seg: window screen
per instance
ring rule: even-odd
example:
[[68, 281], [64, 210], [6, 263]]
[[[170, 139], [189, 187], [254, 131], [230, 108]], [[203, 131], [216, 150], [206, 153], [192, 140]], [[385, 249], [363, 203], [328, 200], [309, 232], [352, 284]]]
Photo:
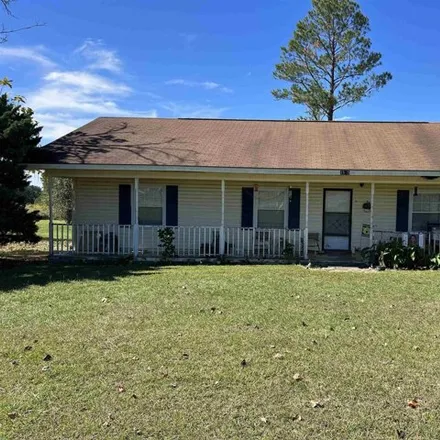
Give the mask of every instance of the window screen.
[[141, 186], [139, 189], [139, 213], [138, 211], [139, 223], [141, 225], [162, 225], [163, 221], [163, 189], [160, 187], [155, 187]]
[[258, 199], [258, 222], [257, 226], [260, 228], [274, 228], [281, 229], [285, 227], [285, 190], [263, 190], [258, 191], [257, 195]]

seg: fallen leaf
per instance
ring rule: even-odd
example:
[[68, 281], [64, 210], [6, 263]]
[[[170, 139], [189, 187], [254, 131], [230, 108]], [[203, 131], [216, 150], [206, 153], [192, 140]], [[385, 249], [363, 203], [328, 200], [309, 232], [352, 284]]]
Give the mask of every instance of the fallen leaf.
[[412, 399], [407, 402], [407, 406], [414, 409], [418, 408], [420, 404], [417, 400], [418, 399]]
[[51, 355], [50, 354], [46, 354], [44, 358], [43, 357], [43, 361], [51, 361], [53, 359]]
[[312, 401], [314, 400], [310, 401], [312, 408], [323, 408], [324, 406], [322, 402], [318, 401]]

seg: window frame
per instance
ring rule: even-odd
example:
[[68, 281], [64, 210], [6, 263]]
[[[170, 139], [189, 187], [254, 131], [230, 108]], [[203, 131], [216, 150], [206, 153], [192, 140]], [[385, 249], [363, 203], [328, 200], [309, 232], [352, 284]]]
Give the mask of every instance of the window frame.
[[257, 229], [281, 229], [279, 228], [260, 228], [258, 225], [259, 215], [258, 217], [259, 209], [259, 191], [278, 192], [284, 192], [284, 224], [282, 229], [288, 229], [289, 203], [289, 189], [286, 187], [260, 187], [254, 190], [254, 208], [253, 223], [253, 227]]
[[413, 218], [414, 214], [436, 214], [436, 213], [440, 216], [440, 211], [434, 212], [414, 211], [414, 198], [416, 197], [423, 196], [436, 195], [440, 197], [440, 190], [434, 190], [434, 189], [418, 191], [418, 195], [416, 196], [414, 195], [414, 191], [410, 189], [409, 213], [408, 226], [408, 230], [411, 232], [427, 232], [427, 230], [421, 231], [413, 231]]
[[[139, 211], [141, 207], [139, 201], [139, 193], [138, 195], [138, 204], [137, 208], [138, 208], [137, 216], [136, 216], [139, 226], [152, 226], [161, 227], [166, 226], [166, 185], [154, 184], [145, 183], [139, 182], [139, 192], [140, 192], [143, 187], [161, 189], [162, 193], [162, 221], [161, 225], [154, 225], [140, 224]], [[133, 201], [133, 211], [135, 211], [135, 204]], [[136, 197], [136, 194], [133, 195]]]

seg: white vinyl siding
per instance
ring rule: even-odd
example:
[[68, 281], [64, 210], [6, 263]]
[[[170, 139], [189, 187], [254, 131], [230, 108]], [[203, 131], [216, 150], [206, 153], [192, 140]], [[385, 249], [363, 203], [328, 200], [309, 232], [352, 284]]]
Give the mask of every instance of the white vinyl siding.
[[[140, 179], [140, 185], [174, 185], [178, 185], [178, 226], [221, 226], [221, 182], [196, 180], [191, 181], [171, 180], [162, 181], [147, 179]], [[119, 184], [133, 184], [133, 179], [75, 178], [75, 223], [114, 224], [118, 223], [119, 203]], [[352, 220], [352, 249], [360, 249], [369, 245], [369, 237], [362, 237], [362, 224], [370, 224], [370, 211], [363, 209], [362, 205], [370, 200], [371, 185], [367, 182], [362, 186], [358, 183], [311, 183], [310, 184], [309, 209], [309, 233], [319, 233], [322, 241], [322, 224], [324, 188], [353, 189]], [[290, 187], [301, 189], [301, 210], [300, 227], [305, 229], [305, 183], [267, 183], [255, 181], [249, 182], [238, 182], [226, 181], [225, 208], [225, 226], [241, 227], [242, 188], [255, 186], [286, 189]], [[395, 231], [396, 221], [396, 198], [398, 189], [410, 191], [410, 211], [414, 185], [376, 184], [374, 207], [374, 230]], [[440, 193], [440, 188], [425, 188], [419, 186], [418, 193]]]

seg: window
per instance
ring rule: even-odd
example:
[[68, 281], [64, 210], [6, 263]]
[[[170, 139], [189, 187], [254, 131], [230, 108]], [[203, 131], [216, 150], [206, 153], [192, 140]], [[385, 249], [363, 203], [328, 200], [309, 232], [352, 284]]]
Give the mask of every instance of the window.
[[262, 228], [274, 228], [281, 229], [285, 227], [285, 217], [286, 191], [283, 189], [277, 190], [261, 189], [257, 193], [257, 227]]
[[412, 231], [427, 231], [434, 227], [440, 227], [440, 194], [420, 194], [413, 197]]
[[158, 187], [141, 185], [139, 189], [139, 203], [138, 220], [140, 225], [163, 225], [164, 193], [162, 187]]

